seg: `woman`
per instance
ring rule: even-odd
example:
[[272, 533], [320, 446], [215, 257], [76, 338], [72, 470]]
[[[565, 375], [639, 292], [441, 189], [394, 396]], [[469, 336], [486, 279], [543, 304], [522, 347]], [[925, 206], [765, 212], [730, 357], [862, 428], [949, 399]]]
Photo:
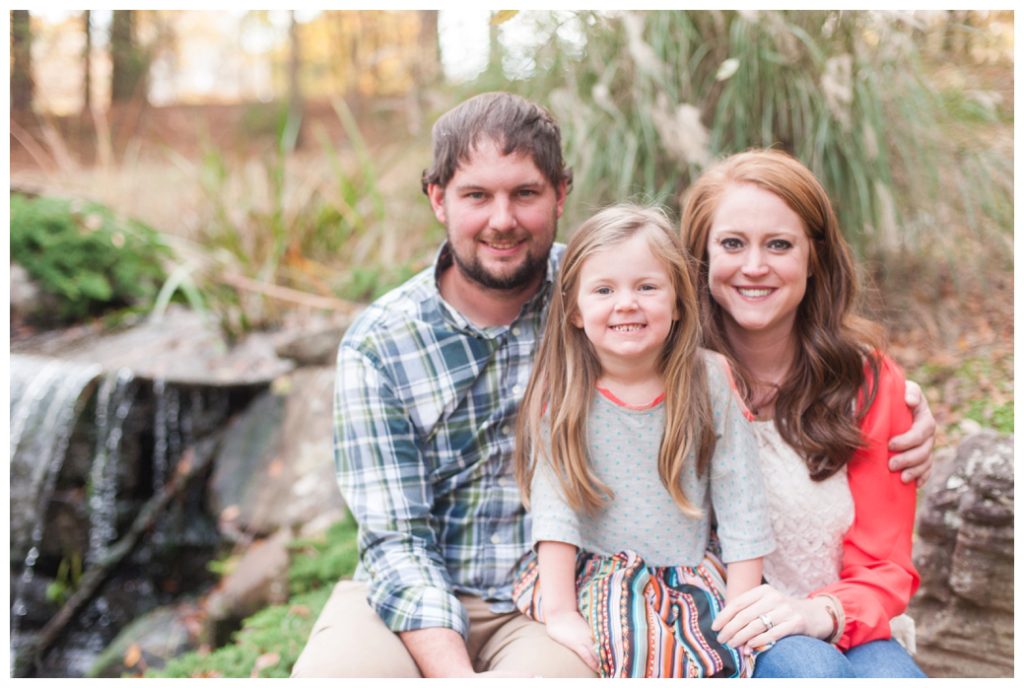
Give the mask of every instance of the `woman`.
[[903, 612], [920, 579], [910, 560], [916, 489], [889, 470], [889, 440], [911, 426], [901, 371], [883, 353], [880, 327], [856, 315], [857, 279], [850, 251], [841, 234], [826, 192], [806, 167], [781, 151], [759, 150], [731, 156], [703, 174], [690, 189], [682, 218], [682, 234], [699, 267], [695, 273], [706, 346], [727, 356], [735, 367], [738, 389], [755, 424], [777, 549], [765, 559], [765, 583], [729, 602], [715, 622], [720, 641], [739, 647], [767, 649], [758, 656], [754, 677], [833, 676], [924, 676], [908, 654], [891, 636], [889, 621]]

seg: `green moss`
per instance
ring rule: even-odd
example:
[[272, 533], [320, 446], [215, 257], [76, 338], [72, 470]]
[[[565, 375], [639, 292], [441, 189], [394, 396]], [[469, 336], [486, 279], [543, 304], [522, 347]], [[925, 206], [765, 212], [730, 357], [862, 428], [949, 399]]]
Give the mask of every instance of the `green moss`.
[[300, 594], [320, 587], [332, 585], [339, 580], [351, 576], [358, 562], [357, 529], [355, 522], [350, 517], [331, 526], [322, 540], [299, 540], [292, 543], [291, 548], [295, 553], [289, 570], [289, 586], [292, 594]]
[[284, 678], [289, 676], [292, 668], [308, 638], [316, 619], [331, 593], [331, 587], [327, 586], [292, 598], [287, 604], [268, 607], [245, 620], [241, 629], [233, 636], [233, 643], [207, 653], [193, 652], [172, 660], [163, 669], [146, 671], [145, 676], [151, 678], [232, 677]]
[[[948, 409], [949, 416], [957, 419], [966, 418], [1001, 432], [1010, 433], [1014, 432], [1013, 371], [1013, 355], [987, 355], [983, 356], [968, 356], [952, 362], [926, 362], [909, 372], [909, 378], [916, 381], [927, 391], [938, 396], [937, 407]], [[950, 427], [957, 429], [960, 423], [952, 423]]]
[[1012, 400], [1003, 404], [997, 404], [985, 399], [976, 399], [971, 402], [964, 415], [984, 426], [991, 427], [1002, 433], [1014, 433], [1014, 404]]

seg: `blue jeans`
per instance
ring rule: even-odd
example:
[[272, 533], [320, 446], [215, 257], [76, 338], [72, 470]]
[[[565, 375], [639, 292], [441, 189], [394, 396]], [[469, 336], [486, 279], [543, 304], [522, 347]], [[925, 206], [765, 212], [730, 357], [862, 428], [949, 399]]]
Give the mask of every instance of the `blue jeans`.
[[927, 678], [904, 648], [894, 640], [877, 640], [854, 647], [844, 653], [824, 641], [804, 635], [786, 636], [776, 642], [775, 646], [757, 656], [753, 678]]

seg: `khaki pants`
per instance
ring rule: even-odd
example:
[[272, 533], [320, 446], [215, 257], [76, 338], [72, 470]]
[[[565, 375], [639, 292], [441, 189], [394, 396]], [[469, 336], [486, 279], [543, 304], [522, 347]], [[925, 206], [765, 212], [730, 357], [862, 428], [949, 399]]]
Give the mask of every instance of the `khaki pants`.
[[[366, 583], [343, 580], [337, 584], [314, 626], [309, 639], [293, 669], [292, 677], [383, 677], [420, 678], [420, 672], [397, 634], [391, 631], [368, 605]], [[518, 612], [494, 615], [483, 600], [469, 595], [458, 595], [466, 608], [470, 623], [468, 650], [476, 671], [500, 670], [547, 677], [595, 677], [594, 673], [570, 650], [550, 639], [543, 625], [529, 619]]]

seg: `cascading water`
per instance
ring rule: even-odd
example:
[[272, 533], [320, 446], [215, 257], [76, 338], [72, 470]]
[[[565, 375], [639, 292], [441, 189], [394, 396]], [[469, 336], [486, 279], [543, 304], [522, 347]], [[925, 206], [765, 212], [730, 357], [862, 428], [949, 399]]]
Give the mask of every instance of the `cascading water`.
[[75, 420], [88, 395], [82, 393], [102, 372], [99, 366], [11, 354], [11, 513], [12, 555], [23, 556], [43, 533], [36, 533], [43, 519], [45, 506], [52, 493], [54, 483], [62, 465]]
[[14, 589], [14, 599], [11, 610], [10, 646], [12, 666], [16, 659], [19, 633], [22, 621], [28, 612], [24, 595], [34, 578], [44, 532], [46, 511], [62, 466], [75, 421], [86, 398], [85, 390], [103, 372], [99, 366], [78, 364], [64, 361], [11, 354], [11, 550], [12, 562], [24, 557], [22, 570]]
[[154, 413], [153, 488], [154, 493], [160, 491], [167, 480], [168, 464], [168, 455], [177, 456], [180, 451], [180, 439], [173, 435], [172, 428], [177, 428], [177, 422], [179, 406], [178, 394], [175, 388], [168, 389], [165, 379], [156, 379], [153, 388], [155, 409]]
[[117, 538], [117, 478], [123, 427], [133, 401], [132, 392], [133, 374], [126, 369], [120, 369], [116, 375], [105, 377], [98, 393], [96, 408], [96, 423], [97, 433], [96, 450], [90, 471], [91, 493], [89, 501], [90, 526], [89, 533], [89, 547], [86, 562], [93, 565], [103, 560], [110, 544]]

